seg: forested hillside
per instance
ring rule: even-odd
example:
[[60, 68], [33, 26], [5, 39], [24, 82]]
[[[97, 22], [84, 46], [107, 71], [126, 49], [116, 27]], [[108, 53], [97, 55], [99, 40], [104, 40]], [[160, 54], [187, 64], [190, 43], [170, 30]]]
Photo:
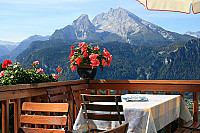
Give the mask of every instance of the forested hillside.
[[[99, 69], [97, 74], [95, 78], [98, 79], [124, 79], [122, 80], [129, 79], [188, 79], [190, 80], [195, 79], [199, 79], [200, 75], [200, 69], [199, 65], [200, 60], [199, 55], [200, 57], [200, 39], [195, 39], [185, 43], [181, 42], [177, 42], [166, 46], [158, 47], [136, 46], [127, 43], [113, 42], [108, 42], [104, 43], [100, 42], [94, 42], [93, 45], [98, 45], [101, 49], [105, 48], [112, 54], [113, 58], [112, 62], [110, 67], [105, 67], [103, 72]], [[64, 71], [63, 75], [59, 80], [71, 80], [78, 79], [77, 72], [71, 72], [70, 67], [68, 56], [70, 53], [70, 49], [71, 45], [78, 45], [79, 42], [58, 40], [50, 40], [46, 41], [40, 41], [34, 42], [23, 52], [17, 57], [17, 61], [21, 62], [21, 66], [28, 68], [33, 67], [29, 64], [36, 60], [40, 60], [40, 65], [48, 74], [56, 72], [55, 67], [59, 66], [63, 67]], [[89, 41], [85, 43], [90, 43]]]

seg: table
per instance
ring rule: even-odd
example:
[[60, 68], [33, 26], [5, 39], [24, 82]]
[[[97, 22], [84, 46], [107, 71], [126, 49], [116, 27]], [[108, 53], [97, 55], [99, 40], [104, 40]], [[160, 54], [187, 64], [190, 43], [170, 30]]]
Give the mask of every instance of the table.
[[[136, 96], [144, 97], [148, 98], [148, 101], [137, 101], [127, 102], [122, 98], [122, 102], [119, 104], [122, 104], [124, 109], [125, 121], [129, 123], [128, 132], [133, 133], [157, 133], [157, 131], [161, 129], [178, 118], [182, 118], [183, 120], [187, 122], [191, 119], [191, 115], [184, 101], [181, 97], [180, 95], [168, 95], [136, 94], [127, 94], [124, 96], [129, 96], [131, 95], [135, 97]], [[105, 130], [118, 126], [119, 124], [118, 122], [114, 122], [98, 121], [94, 121], [90, 120], [90, 127], [95, 128], [100, 128]], [[82, 109], [80, 109], [80, 111], [78, 115], [75, 123], [73, 129], [78, 131], [86, 131], [87, 127], [86, 120], [84, 119]], [[111, 103], [107, 103], [105, 104], [109, 104]]]

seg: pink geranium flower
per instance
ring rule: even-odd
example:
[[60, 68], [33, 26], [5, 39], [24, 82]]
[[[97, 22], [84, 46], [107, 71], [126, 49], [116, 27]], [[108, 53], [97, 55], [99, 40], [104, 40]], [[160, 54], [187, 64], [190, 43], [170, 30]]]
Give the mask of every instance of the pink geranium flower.
[[44, 73], [43, 69], [39, 68], [38, 70], [37, 68], [37, 72], [41, 74], [42, 73]]
[[58, 79], [58, 76], [56, 74], [52, 74], [52, 75], [54, 79]]
[[39, 63], [39, 61], [34, 61], [33, 64], [30, 65], [36, 65], [34, 64], [38, 65]]
[[97, 54], [92, 54], [88, 57], [92, 60], [94, 60], [98, 57], [96, 56], [100, 56]]
[[0, 77], [3, 77], [5, 72], [6, 71], [1, 71], [0, 73]]

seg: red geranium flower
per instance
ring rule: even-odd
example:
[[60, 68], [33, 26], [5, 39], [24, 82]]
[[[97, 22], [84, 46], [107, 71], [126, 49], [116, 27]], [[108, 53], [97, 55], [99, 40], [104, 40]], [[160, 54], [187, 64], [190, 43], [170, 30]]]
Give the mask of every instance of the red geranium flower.
[[74, 49], [75, 46], [71, 46], [71, 50]]
[[79, 43], [79, 47], [82, 47], [88, 44], [85, 44], [85, 42], [81, 42], [83, 43]]
[[81, 51], [85, 52], [87, 49], [87, 47], [83, 47], [82, 46]]
[[100, 49], [97, 47], [93, 47], [95, 48], [93, 49], [98, 51]]
[[85, 51], [83, 54], [83, 55], [85, 59], [88, 55], [89, 54]]
[[105, 66], [107, 65], [107, 63], [103, 58], [102, 63], [102, 65]]
[[77, 58], [76, 60], [76, 64], [79, 66], [83, 59]]
[[12, 61], [11, 61], [7, 59], [6, 59], [3, 61], [2, 68], [6, 68], [5, 67], [7, 68], [7, 66], [12, 64]]
[[73, 65], [71, 68], [72, 71], [75, 71], [76, 65]]
[[112, 57], [111, 55], [108, 59], [107, 57], [107, 66], [111, 66], [110, 65], [112, 59]]
[[107, 58], [109, 58], [110, 54], [104, 47], [104, 51], [103, 56]]

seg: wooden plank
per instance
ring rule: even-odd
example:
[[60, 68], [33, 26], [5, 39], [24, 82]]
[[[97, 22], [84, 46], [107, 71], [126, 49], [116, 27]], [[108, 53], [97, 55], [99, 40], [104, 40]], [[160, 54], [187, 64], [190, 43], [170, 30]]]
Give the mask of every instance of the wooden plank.
[[21, 109], [21, 99], [15, 99], [14, 102], [14, 133], [18, 133], [18, 130], [20, 126], [20, 122], [18, 121], [20, 121]]
[[65, 131], [64, 130], [60, 130], [60, 129], [57, 130], [53, 129], [55, 130], [50, 129], [46, 129], [36, 128], [29, 128], [21, 127], [22, 132], [27, 133], [65, 133]]
[[36, 124], [40, 124], [55, 125], [64, 125], [62, 126], [66, 125], [67, 120], [67, 116], [46, 116], [30, 115], [21, 115], [20, 120], [21, 123], [25, 123]]
[[193, 121], [198, 122], [198, 92], [193, 92]]
[[142, 91], [156, 91], [154, 90], [159, 91], [175, 91], [192, 92], [199, 92], [200, 85], [187, 85], [183, 84], [185, 85], [173, 84], [172, 85], [166, 84], [121, 84], [118, 83], [114, 84], [89, 84], [89, 89], [93, 88], [93, 89], [97, 90], [100, 89], [105, 88], [113, 90], [128, 90], [141, 91], [142, 88]]
[[5, 100], [7, 101], [2, 101], [2, 133], [9, 133], [9, 100]]
[[[115, 105], [105, 105], [91, 104], [86, 104], [86, 108], [87, 110], [100, 111], [110, 111], [117, 112], [117, 106]], [[119, 111], [123, 112], [123, 106], [121, 105], [119, 105]], [[82, 103], [82, 108], [84, 108], [83, 104]]]
[[185, 85], [189, 84], [187, 85], [191, 84], [189, 85], [195, 84], [200, 85], [200, 81], [198, 80], [91, 80], [89, 84], [89, 85], [92, 84], [114, 84], [112, 83], [116, 84], [114, 83], [127, 84], [187, 84]]
[[84, 84], [87, 82], [84, 80], [73, 80], [75, 81], [70, 81], [56, 82], [44, 83], [28, 84], [24, 84], [12, 85], [0, 86], [0, 92], [9, 91], [13, 91], [20, 90], [29, 89], [44, 88], [51, 87], [62, 86], [75, 85], [80, 84]]
[[[116, 121], [119, 121], [119, 118], [117, 114], [101, 114], [87, 113], [88, 117], [88, 119], [99, 120]], [[121, 120], [124, 121], [125, 121], [124, 115], [123, 114], [119, 115], [121, 116]]]
[[69, 104], [67, 103], [36, 103], [28, 102], [24, 102], [22, 106], [22, 110], [25, 111], [32, 111], [47, 112], [68, 112], [68, 110]]
[[86, 94], [82, 94], [80, 95], [84, 95], [85, 101], [96, 102], [115, 102], [115, 97], [117, 97], [117, 101], [120, 102], [121, 102], [121, 95], [92, 95]]
[[1, 92], [0, 95], [0, 101], [4, 100], [15, 99], [28, 97], [32, 97], [41, 95], [45, 95], [46, 94], [46, 90], [42, 89], [29, 89], [27, 90], [19, 90], [13, 91]]

